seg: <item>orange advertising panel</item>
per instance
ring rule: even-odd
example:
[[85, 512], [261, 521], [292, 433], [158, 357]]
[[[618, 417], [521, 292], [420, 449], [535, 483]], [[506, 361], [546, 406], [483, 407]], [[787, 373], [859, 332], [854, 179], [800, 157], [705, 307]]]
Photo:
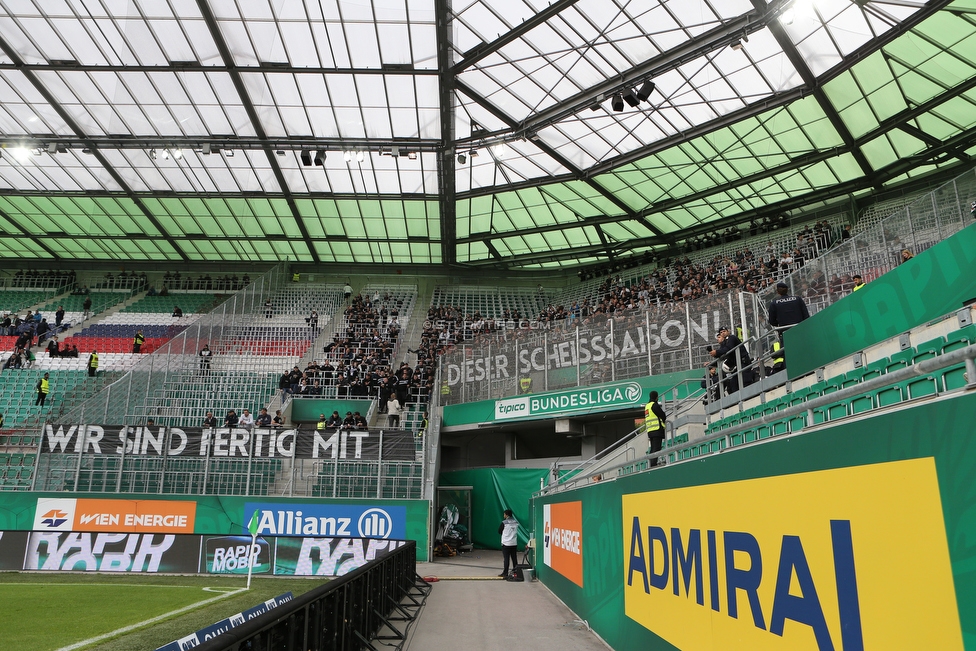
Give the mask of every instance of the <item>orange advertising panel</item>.
[[545, 564], [580, 587], [583, 587], [583, 569], [582, 552], [583, 548], [582, 525], [582, 503], [578, 501], [544, 505], [544, 522], [543, 559]]
[[40, 522], [34, 524], [36, 530], [66, 530], [90, 532], [133, 533], [158, 533], [177, 534], [194, 532], [196, 503], [189, 501], [98, 499], [48, 499], [38, 499], [37, 513]]

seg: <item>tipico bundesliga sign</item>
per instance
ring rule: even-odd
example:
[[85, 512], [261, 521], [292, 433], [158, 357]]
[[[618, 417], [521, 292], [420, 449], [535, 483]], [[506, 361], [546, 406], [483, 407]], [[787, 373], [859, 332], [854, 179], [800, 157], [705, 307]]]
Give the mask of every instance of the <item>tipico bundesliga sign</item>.
[[641, 406], [644, 391], [638, 382], [623, 382], [587, 388], [577, 388], [567, 391], [525, 395], [514, 398], [499, 400], [495, 402], [495, 420], [535, 417], [550, 417], [566, 413], [588, 412], [593, 410], [616, 409]]

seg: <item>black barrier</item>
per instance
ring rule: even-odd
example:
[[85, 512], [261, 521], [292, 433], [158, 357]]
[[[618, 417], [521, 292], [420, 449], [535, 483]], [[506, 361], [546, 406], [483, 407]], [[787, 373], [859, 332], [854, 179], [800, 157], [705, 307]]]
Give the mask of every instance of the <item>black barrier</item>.
[[416, 574], [416, 541], [409, 541], [396, 550], [326, 584], [195, 647], [199, 651], [303, 651], [307, 650], [354, 651], [364, 649], [377, 650], [372, 641], [405, 640], [408, 626], [414, 621], [431, 587]]

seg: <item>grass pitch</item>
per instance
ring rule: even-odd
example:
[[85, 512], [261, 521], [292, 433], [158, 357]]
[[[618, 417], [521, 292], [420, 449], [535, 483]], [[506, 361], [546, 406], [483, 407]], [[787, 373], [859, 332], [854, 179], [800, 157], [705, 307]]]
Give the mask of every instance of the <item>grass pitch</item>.
[[[296, 596], [321, 585], [323, 579], [301, 579], [253, 578], [251, 591], [233, 592], [245, 587], [245, 577], [21, 573], [3, 573], [0, 579], [0, 650], [29, 649], [33, 651], [54, 651], [68, 647], [96, 651], [151, 651], [167, 643], [263, 602], [271, 597], [290, 591]], [[81, 646], [73, 646], [99, 637], [103, 639]], [[126, 627], [134, 627], [127, 632], [112, 634]]]

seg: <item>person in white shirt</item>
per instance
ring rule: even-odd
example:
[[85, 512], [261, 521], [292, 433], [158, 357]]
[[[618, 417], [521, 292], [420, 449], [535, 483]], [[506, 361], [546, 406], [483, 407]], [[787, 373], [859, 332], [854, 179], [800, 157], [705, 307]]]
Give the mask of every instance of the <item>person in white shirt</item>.
[[391, 428], [395, 428], [399, 427], [400, 416], [402, 408], [400, 403], [397, 398], [395, 393], [391, 395], [387, 404], [388, 426]]
[[518, 543], [517, 538], [519, 522], [514, 518], [512, 509], [506, 509], [503, 514], [504, 518], [499, 527], [498, 531], [501, 536], [501, 544], [503, 553], [504, 565], [503, 571], [498, 577], [508, 577], [510, 561], [513, 572], [517, 566], [517, 547]]
[[248, 409], [244, 409], [239, 419], [238, 424], [239, 427], [246, 429], [250, 431], [254, 426], [254, 418], [250, 413]]

